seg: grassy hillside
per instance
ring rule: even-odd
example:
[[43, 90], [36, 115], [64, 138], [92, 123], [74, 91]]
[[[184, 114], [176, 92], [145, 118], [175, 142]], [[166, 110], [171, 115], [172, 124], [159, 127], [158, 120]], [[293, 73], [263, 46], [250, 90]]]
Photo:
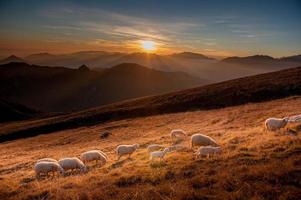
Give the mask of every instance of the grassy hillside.
[[[301, 135], [285, 135], [283, 130], [281, 134], [263, 132], [263, 123], [265, 119], [272, 116], [279, 117], [300, 114], [301, 106], [301, 96], [260, 103], [254, 103], [233, 107], [203, 111], [186, 112], [145, 117], [102, 123], [92, 126], [60, 131], [25, 139], [21, 139], [0, 144], [0, 199], [117, 199], [179, 199], [183, 200], [202, 199], [301, 199], [301, 162]], [[171, 145], [169, 134], [171, 130], [177, 128], [183, 128], [190, 135], [197, 133], [204, 133], [214, 138], [223, 147], [223, 153], [210, 159], [203, 158], [198, 160], [193, 159], [193, 152], [188, 149], [168, 154], [165, 162], [150, 164], [148, 154], [145, 149], [148, 144], [157, 143], [167, 146]], [[101, 149], [108, 154], [109, 159], [107, 164], [101, 167], [90, 164], [88, 173], [81, 175], [76, 174], [63, 177], [37, 181], [32, 168], [36, 160], [45, 157], [52, 157], [56, 159], [71, 156], [78, 156], [83, 152], [92, 149]], [[120, 162], [116, 162], [115, 147], [120, 144], [132, 144], [140, 142], [141, 148], [132, 155], [132, 159], [123, 158]], [[112, 134], [104, 139], [100, 139], [100, 133], [108, 129]], [[295, 129], [298, 125], [291, 124], [290, 128]], [[188, 145], [188, 138], [182, 145]]]
[[251, 102], [258, 102], [281, 98], [294, 95], [301, 95], [301, 67], [291, 69], [237, 79], [233, 80], [209, 85], [171, 93], [125, 101], [83, 111], [35, 121], [29, 121], [3, 125], [0, 128], [0, 141], [4, 141], [24, 137], [30, 137], [42, 133], [46, 133], [54, 131], [83, 126], [88, 126], [98, 124], [105, 121], [143, 116], [153, 115], [167, 113], [195, 110], [201, 110], [221, 108], [229, 106], [239, 105]]
[[23, 105], [12, 102], [9, 102], [5, 100], [1, 99], [0, 100], [0, 114], [1, 112], [0, 118], [0, 122], [14, 121], [18, 120], [22, 120], [29, 119], [35, 117], [39, 117], [41, 113], [41, 112], [38, 111], [27, 107]]

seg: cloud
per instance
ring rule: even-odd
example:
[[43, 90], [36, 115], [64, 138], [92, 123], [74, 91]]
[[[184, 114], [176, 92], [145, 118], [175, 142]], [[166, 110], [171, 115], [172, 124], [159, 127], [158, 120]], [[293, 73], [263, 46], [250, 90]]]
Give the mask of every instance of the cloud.
[[199, 22], [195, 22], [191, 19], [186, 21], [182, 21], [178, 19], [163, 22], [145, 18], [126, 15], [101, 9], [85, 8], [73, 6], [72, 8], [49, 8], [44, 11], [40, 11], [40, 15], [54, 20], [54, 23], [63, 23], [63, 25], [46, 25], [42, 28], [53, 29], [60, 31], [72, 30], [73, 32], [77, 32], [81, 34], [86, 34], [96, 38], [102, 37], [103, 40], [129, 40], [134, 41], [140, 39], [154, 40], [163, 44], [175, 41], [176, 38], [185, 38], [193, 39], [194, 34], [193, 30], [206, 27], [206, 24]]

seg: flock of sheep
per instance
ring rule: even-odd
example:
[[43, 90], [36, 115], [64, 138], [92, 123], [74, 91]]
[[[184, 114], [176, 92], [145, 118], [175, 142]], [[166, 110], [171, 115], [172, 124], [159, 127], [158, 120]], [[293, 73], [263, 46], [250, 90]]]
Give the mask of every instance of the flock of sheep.
[[[86, 163], [92, 162], [101, 163], [101, 166], [105, 165], [108, 159], [107, 155], [103, 151], [99, 150], [93, 150], [82, 153], [80, 156], [80, 159], [76, 157], [64, 158], [58, 161], [54, 159], [50, 158], [44, 158], [37, 161], [34, 167], [37, 179], [40, 178], [41, 174], [46, 174], [47, 177], [50, 172], [54, 176], [56, 172], [60, 173], [61, 175], [65, 175], [65, 172], [70, 170], [72, 174], [73, 170], [78, 170], [83, 173], [87, 171]], [[190, 147], [192, 150], [195, 145], [200, 146], [198, 150], [194, 153], [196, 157], [207, 156], [209, 159], [210, 155], [221, 153], [222, 149], [213, 138], [202, 134], [193, 134], [190, 139]], [[184, 146], [180, 145], [175, 145], [168, 147], [164, 148], [164, 146], [159, 144], [152, 144], [147, 147], [147, 150], [150, 154], [150, 160], [152, 163], [155, 159], [164, 160], [164, 156], [168, 153], [177, 150], [185, 148]], [[284, 118], [270, 118], [265, 121], [265, 129], [269, 131], [277, 131], [285, 127], [290, 120], [290, 118], [286, 117]], [[126, 155], [130, 158], [133, 153], [139, 148], [139, 144], [134, 144], [132, 145], [121, 145], [117, 146], [116, 151], [119, 161], [121, 157]], [[187, 135], [184, 130], [180, 129], [171, 130], [170, 137], [173, 143], [180, 140], [183, 140]], [[294, 121], [301, 121], [301, 116], [293, 120]]]

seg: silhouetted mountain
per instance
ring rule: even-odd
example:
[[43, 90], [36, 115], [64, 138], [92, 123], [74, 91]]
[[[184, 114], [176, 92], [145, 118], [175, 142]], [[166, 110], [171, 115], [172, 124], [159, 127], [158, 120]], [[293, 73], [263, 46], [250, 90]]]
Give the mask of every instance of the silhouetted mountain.
[[45, 53], [32, 55], [25, 58], [29, 63], [33, 64], [51, 66], [62, 66], [70, 68], [77, 68], [82, 65], [86, 65], [93, 69], [97, 69], [97, 71], [102, 71], [99, 69], [104, 69], [115, 66], [122, 63], [136, 63], [157, 70], [169, 72], [175, 72], [179, 71], [184, 72], [202, 79], [208, 79], [213, 82], [233, 79], [249, 75], [254, 75], [299, 66], [301, 62], [298, 61], [298, 57], [289, 57], [281, 59], [275, 59], [269, 56], [258, 55], [245, 57], [229, 57], [221, 61], [213, 59], [201, 54], [190, 52], [185, 52], [168, 55], [163, 55], [148, 53], [123, 53], [99, 51], [84, 51], [68, 54], [54, 55]]
[[85, 71], [89, 71], [90, 69], [85, 65], [81, 65], [78, 69], [78, 70]]
[[32, 118], [38, 116], [38, 115], [40, 112], [36, 110], [29, 108], [26, 106], [19, 104], [11, 102], [5, 101], [7, 100], [0, 99], [0, 114], [1, 112], [0, 118], [0, 122], [5, 122], [9, 121], [22, 120]]
[[0, 98], [20, 103], [39, 110], [46, 111], [67, 111], [78, 110], [102, 105], [122, 100], [173, 91], [209, 83], [208, 81], [199, 79], [180, 72], [164, 72], [155, 70], [135, 64], [127, 63], [103, 70], [101, 72], [90, 70], [85, 66], [80, 67], [80, 69], [70, 69], [62, 67], [45, 67], [33, 65], [29, 65], [25, 63], [11, 63], [0, 66]]
[[0, 60], [0, 64], [4, 64], [12, 62], [25, 62], [25, 60], [14, 55], [12, 55], [2, 60]]
[[[301, 95], [301, 67], [247, 77], [227, 81], [203, 86], [170, 93], [145, 97], [119, 102], [91, 109], [50, 118], [33, 122], [24, 123], [22, 127], [12, 128], [7, 131], [0, 134], [0, 141], [4, 141], [24, 137], [28, 137], [43, 133], [52, 132], [65, 129], [98, 124], [110, 120], [116, 120], [128, 118], [138, 117], [168, 113], [222, 108], [232, 106], [253, 102], [259, 102], [287, 97], [295, 95]], [[123, 68], [123, 64], [112, 69], [118, 71], [121, 69], [127, 68], [128, 64], [125, 64]], [[111, 71], [110, 73], [115, 73]]]
[[255, 56], [239, 57], [229, 57], [222, 60], [222, 62], [235, 63], [252, 64], [257, 64], [269, 62], [276, 60], [274, 58], [266, 55], [253, 55]]
[[179, 53], [176, 53], [171, 56], [185, 58], [199, 59], [203, 59], [214, 60], [216, 59], [212, 58], [206, 56], [202, 54], [190, 52], [183, 52]]
[[301, 55], [294, 55], [296, 56], [283, 57], [278, 60], [289, 62], [297, 62], [301, 63]]

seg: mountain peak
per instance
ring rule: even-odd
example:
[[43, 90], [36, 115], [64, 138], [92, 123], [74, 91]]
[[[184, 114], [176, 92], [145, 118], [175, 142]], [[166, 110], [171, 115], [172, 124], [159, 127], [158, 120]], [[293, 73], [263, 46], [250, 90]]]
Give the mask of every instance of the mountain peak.
[[14, 55], [10, 55], [10, 56], [2, 60], [0, 60], [0, 63], [3, 64], [13, 62], [25, 62], [25, 60], [21, 58]]
[[83, 71], [89, 71], [91, 69], [87, 68], [89, 67], [85, 65], [81, 65], [78, 69], [78, 70]]

